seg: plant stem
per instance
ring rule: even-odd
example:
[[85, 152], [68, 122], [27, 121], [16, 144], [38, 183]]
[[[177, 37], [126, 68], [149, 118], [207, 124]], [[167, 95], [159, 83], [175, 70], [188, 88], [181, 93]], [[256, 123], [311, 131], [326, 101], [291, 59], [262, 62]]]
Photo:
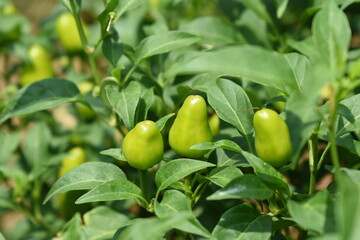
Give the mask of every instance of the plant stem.
[[209, 184], [209, 181], [202, 183], [198, 186], [193, 195], [194, 196], [192, 200], [192, 206], [194, 206], [199, 200], [207, 188]]
[[147, 170], [139, 170], [140, 185], [141, 191], [142, 189], [142, 194], [145, 200], [149, 202], [150, 198], [149, 195], [148, 178], [148, 174]]
[[334, 167], [335, 171], [335, 178], [336, 180], [340, 180], [340, 166], [338, 154], [336, 143], [336, 139], [334, 126], [330, 126], [329, 128], [329, 132], [331, 147], [330, 145], [332, 163]]
[[330, 117], [328, 123], [330, 145], [332, 163], [335, 170], [335, 180], [340, 181], [341, 181], [340, 170], [340, 164], [338, 154], [336, 142], [335, 123], [336, 118], [337, 114], [336, 115], [338, 105], [337, 98], [337, 92], [333, 91], [333, 92], [330, 98], [329, 105], [329, 113]]
[[72, 10], [72, 13], [76, 23], [78, 31], [82, 44], [84, 50], [88, 57], [90, 66], [96, 83], [99, 84], [100, 82], [100, 80], [97, 69], [96, 64], [94, 53], [94, 48], [89, 46], [88, 43], [88, 42], [84, 29], [82, 25], [80, 17], [79, 12], [76, 11], [76, 7], [74, 1], [75, 0], [71, 0], [70, 2]]
[[331, 144], [329, 143], [324, 150], [317, 165], [317, 169], [320, 169], [327, 153], [330, 149]]
[[318, 159], [318, 141], [317, 132], [318, 134], [317, 128], [313, 133], [311, 137], [308, 142], [309, 152], [309, 160], [310, 176], [310, 180], [309, 193], [307, 194], [311, 195], [314, 193], [316, 181], [317, 174], [318, 168], [317, 169]]
[[126, 86], [125, 85], [129, 79], [130, 77], [137, 67], [137, 64], [136, 64], [134, 65], [133, 65], [125, 77], [123, 81], [122, 86]]

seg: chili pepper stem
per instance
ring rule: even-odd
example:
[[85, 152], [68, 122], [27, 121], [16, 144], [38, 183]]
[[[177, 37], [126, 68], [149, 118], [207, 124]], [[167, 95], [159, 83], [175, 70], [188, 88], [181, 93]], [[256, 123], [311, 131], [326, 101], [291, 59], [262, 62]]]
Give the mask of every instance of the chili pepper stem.
[[141, 191], [142, 189], [142, 194], [145, 200], [149, 202], [150, 199], [149, 196], [148, 177], [148, 173], [147, 170], [139, 170], [140, 185]]

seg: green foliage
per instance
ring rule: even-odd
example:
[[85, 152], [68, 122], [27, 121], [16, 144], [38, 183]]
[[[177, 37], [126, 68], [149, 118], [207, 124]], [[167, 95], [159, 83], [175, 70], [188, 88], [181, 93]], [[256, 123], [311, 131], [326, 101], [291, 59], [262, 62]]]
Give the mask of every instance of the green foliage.
[[[38, 10], [48, 13], [48, 17], [33, 21], [26, 9], [7, 0], [0, 3], [0, 25], [0, 180], [0, 239], [97, 239], [140, 239], [144, 240], [171, 239], [209, 239], [213, 240], [256, 239], [357, 239], [360, 234], [360, 119], [360, 45], [356, 39], [360, 32], [357, 0], [300, 1], [278, 0], [238, 0], [234, 1], [196, 0], [183, 1], [165, 0], [110, 0], [98, 1], [64, 0], [55, 2], [53, 9]], [[134, 127], [142, 121], [152, 122], [157, 131], [157, 146], [165, 151], [149, 164], [136, 170], [125, 156], [130, 145], [136, 160], [150, 160], [156, 152], [151, 139], [132, 134]], [[263, 126], [257, 126], [253, 121], [260, 108], [273, 109], [288, 129], [291, 143], [283, 144], [284, 138], [274, 124], [269, 124], [260, 144], [254, 139]], [[79, 33], [77, 51], [68, 51], [61, 40], [75, 35], [67, 31], [56, 32], [57, 18], [64, 13], [74, 19], [70, 31]], [[61, 176], [57, 176], [63, 160], [70, 149], [82, 149], [88, 160]], [[292, 153], [278, 166], [267, 162], [268, 157], [276, 158], [275, 147], [292, 148]], [[42, 55], [50, 58], [36, 63], [28, 54], [30, 46], [43, 46]], [[202, 99], [202, 108], [181, 108], [186, 98], [194, 95]], [[39, 73], [45, 65], [50, 79], [41, 74], [28, 74], [25, 87], [21, 80], [25, 72], [38, 66]], [[207, 121], [210, 116], [218, 117], [218, 130], [211, 139]], [[201, 155], [183, 155], [178, 152], [179, 138], [188, 151], [198, 151]], [[79, 104], [91, 112], [91, 117], [84, 117], [79, 109]], [[67, 195], [74, 196], [70, 205], [60, 199]], [[267, 142], [272, 142], [266, 154], [259, 153]], [[20, 215], [21, 220], [8, 227], [9, 217], [16, 221]], [[206, 139], [201, 137], [199, 129], [206, 129]], [[82, 83], [88, 83], [86, 92], [80, 91]], [[133, 137], [128, 145], [124, 144], [126, 136]], [[171, 134], [173, 127], [177, 129], [175, 137]], [[201, 121], [192, 121], [201, 115]]]

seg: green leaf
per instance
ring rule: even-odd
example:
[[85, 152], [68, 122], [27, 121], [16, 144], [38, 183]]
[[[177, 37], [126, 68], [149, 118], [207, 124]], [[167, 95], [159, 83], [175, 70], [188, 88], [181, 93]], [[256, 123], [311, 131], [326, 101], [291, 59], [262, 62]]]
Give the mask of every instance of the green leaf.
[[259, 0], [237, 0], [240, 2], [246, 6], [246, 7], [252, 11], [260, 18], [264, 20], [269, 24], [272, 25], [273, 23], [271, 18], [269, 14], [263, 1]]
[[3, 165], [4, 166], [0, 166], [0, 175], [1, 177], [12, 181], [14, 185], [13, 188], [12, 197], [15, 198], [23, 198], [28, 192], [31, 185], [30, 183], [29, 174], [24, 170], [26, 169], [20, 168], [21, 167], [15, 165], [11, 166]]
[[100, 154], [110, 156], [120, 161], [126, 161], [125, 157], [122, 152], [122, 149], [120, 148], [112, 148], [110, 149], [104, 150], [100, 152]]
[[303, 54], [308, 57], [313, 57], [318, 55], [318, 53], [315, 48], [312, 36], [310, 36], [301, 41], [296, 41], [292, 39], [289, 39], [287, 43], [293, 48]]
[[301, 87], [297, 84], [296, 75], [291, 64], [288, 60], [286, 56], [275, 52], [272, 52], [256, 46], [245, 45], [243, 46], [231, 46], [223, 48], [219, 50], [204, 53], [199, 56], [180, 64], [173, 65], [166, 73], [169, 76], [181, 74], [195, 74], [207, 72], [210, 73], [218, 73], [227, 76], [241, 77], [254, 82], [277, 89], [287, 94], [294, 92], [301, 92]]
[[321, 90], [331, 79], [330, 73], [327, 66], [318, 61], [313, 60], [309, 62], [306, 61], [305, 67], [302, 71], [300, 67], [296, 72], [299, 74], [297, 78], [302, 79], [301, 83], [302, 93], [294, 93], [288, 97], [285, 107], [285, 120], [288, 126], [290, 133], [293, 152], [291, 164], [287, 167], [294, 168], [296, 165], [304, 146], [315, 129], [321, 121], [323, 117], [320, 112], [318, 105], [318, 101]]
[[348, 20], [344, 12], [341, 11], [333, 1], [329, 1], [322, 10], [317, 13], [313, 21], [312, 29], [314, 45], [320, 56], [320, 59], [325, 62], [327, 66], [333, 81], [334, 81], [338, 78], [338, 74], [342, 72], [345, 66], [347, 58], [347, 54], [349, 49], [351, 36], [351, 32]]
[[216, 150], [217, 162], [218, 167], [229, 166], [248, 167], [250, 166], [248, 162], [245, 158], [241, 153], [231, 151], [217, 148]]
[[135, 125], [135, 116], [138, 103], [140, 98], [141, 88], [139, 82], [132, 81], [125, 89], [119, 92], [116, 86], [109, 84], [105, 86], [106, 94], [109, 102], [115, 111], [123, 121], [126, 128], [130, 131]]
[[335, 218], [334, 211], [335, 207], [334, 203], [326, 190], [319, 192], [307, 200], [303, 202], [296, 202], [292, 200], [288, 200], [288, 205], [289, 212], [295, 222], [296, 222], [301, 226], [308, 229], [312, 230], [320, 234], [323, 234], [329, 232], [333, 232], [335, 229]]
[[214, 16], [209, 16], [205, 17], [199, 17], [190, 22], [184, 24], [180, 26], [180, 30], [186, 32], [191, 33], [197, 35], [201, 37], [201, 43], [205, 44], [216, 45], [224, 45], [234, 43], [236, 42], [236, 33], [233, 27], [231, 26], [222, 19], [218, 17]]
[[284, 176], [274, 168], [270, 165], [265, 162], [261, 159], [252, 154], [245, 151], [242, 152], [243, 155], [253, 168], [255, 173], [259, 176], [261, 180], [274, 190], [279, 190], [286, 196], [290, 196], [290, 191], [289, 186]]
[[212, 234], [216, 239], [227, 240], [247, 240], [249, 239], [266, 240], [270, 239], [271, 236], [272, 224], [271, 216], [261, 215], [252, 205], [245, 203], [230, 209], [223, 214], [219, 222], [215, 227]]
[[48, 128], [48, 126], [40, 122], [32, 127], [28, 132], [23, 147], [23, 152], [29, 165], [31, 166], [31, 170], [34, 175], [36, 175], [36, 172], [40, 171], [43, 166], [47, 163], [49, 156], [48, 146], [51, 138], [50, 131]]
[[28, 85], [21, 89], [11, 97], [8, 103], [5, 108], [0, 115], [0, 124], [12, 117], [31, 113], [47, 109], [53, 108], [65, 103], [72, 102], [76, 101], [79, 96], [79, 90], [73, 82], [63, 79], [51, 78], [53, 79], [46, 79], [32, 83]]
[[142, 90], [140, 94], [139, 102], [137, 107], [136, 112], [135, 118], [136, 122], [140, 122], [146, 120], [148, 111], [153, 103], [154, 99], [154, 92], [153, 88], [145, 89], [147, 88], [143, 89]]
[[1, 151], [0, 158], [0, 165], [5, 164], [8, 162], [11, 156], [18, 146], [19, 145], [20, 137], [20, 132], [13, 132], [7, 133], [0, 129], [0, 153]]
[[169, 190], [164, 193], [164, 196], [161, 203], [155, 202], [154, 206], [155, 208], [155, 214], [161, 219], [165, 219], [171, 217], [172, 215], [176, 215], [180, 213], [185, 213], [192, 217], [183, 222], [176, 225], [172, 226], [172, 228], [177, 229], [181, 231], [190, 233], [209, 238], [211, 233], [204, 227], [201, 224], [193, 215], [191, 206], [190, 201], [184, 194], [176, 190]]
[[221, 75], [214, 73], [203, 73], [195, 76], [192, 79], [191, 89], [198, 90], [203, 92], [207, 92], [209, 88], [209, 86], [213, 85], [220, 76], [221, 78]]
[[69, 222], [67, 222], [62, 233], [61, 240], [71, 239], [86, 240], [88, 239], [85, 232], [82, 228], [81, 226], [82, 222], [80, 213], [76, 213]]
[[341, 171], [345, 173], [346, 173], [346, 174], [351, 180], [352, 181], [356, 184], [360, 184], [360, 170], [354, 169], [345, 168], [341, 168]]
[[192, 173], [205, 168], [214, 166], [214, 164], [198, 160], [190, 159], [176, 159], [172, 160], [164, 165], [156, 172], [155, 179], [156, 184], [158, 188], [158, 192], [166, 188], [175, 182], [187, 176]]
[[5, 239], [1, 232], [0, 233], [0, 240], [5, 240]]
[[289, 0], [276, 0], [277, 8], [277, 17], [280, 18], [281, 18], [286, 10], [287, 5]]
[[57, 180], [51, 188], [46, 197], [44, 201], [44, 204], [53, 196], [57, 194], [64, 193], [73, 190], [84, 190], [91, 189], [108, 181], [116, 179], [126, 179], [124, 172], [119, 168], [113, 164], [109, 163], [99, 162], [87, 162], [77, 167], [72, 169], [65, 174]]
[[252, 107], [251, 103], [246, 93], [239, 85], [232, 82], [228, 80], [222, 79], [217, 79], [216, 84], [209, 88], [208, 93], [208, 99], [209, 103], [213, 108], [221, 119], [231, 124], [237, 128], [241, 134], [245, 136], [251, 134], [253, 130], [252, 123], [253, 114]]
[[193, 44], [198, 41], [199, 41], [199, 37], [195, 35], [189, 33], [177, 31], [170, 31], [163, 33], [159, 33], [155, 35], [152, 35], [142, 40], [135, 50], [136, 65], [142, 60], [151, 56], [167, 52]]
[[241, 14], [236, 22], [236, 26], [240, 29], [244, 29], [246, 31], [242, 31], [243, 36], [245, 43], [255, 45], [262, 46], [268, 49], [273, 49], [273, 41], [272, 36], [269, 35], [269, 27], [266, 21], [259, 17], [254, 12], [247, 8], [245, 8]]
[[354, 154], [358, 156], [360, 156], [360, 141], [354, 140], [350, 138], [336, 138], [336, 144], [343, 147], [347, 149]]
[[217, 191], [208, 197], [207, 196], [207, 200], [212, 200], [235, 199], [244, 199], [242, 198], [248, 199], [263, 200], [268, 199], [272, 197], [275, 192], [271, 189], [257, 176], [249, 174], [245, 174], [233, 180], [223, 188]]
[[143, 0], [120, 0], [120, 4], [118, 13], [117, 14], [118, 19], [120, 17], [126, 12], [131, 10], [137, 7], [141, 4]]
[[142, 196], [142, 192], [140, 188], [139, 188], [133, 183], [125, 179], [117, 179], [113, 180], [110, 180], [102, 184], [97, 186], [85, 194], [80, 197], [75, 203], [79, 204], [91, 202], [106, 201], [124, 200], [131, 199], [138, 200], [143, 203], [146, 203], [146, 200]]
[[103, 41], [102, 46], [102, 51], [106, 59], [111, 63], [113, 67], [116, 67], [118, 63], [119, 60], [123, 54], [123, 48], [122, 44], [118, 41], [118, 37], [117, 37], [114, 32], [113, 34], [109, 35], [106, 36]]
[[337, 125], [336, 134], [337, 136], [341, 136], [349, 132], [353, 131], [357, 131], [360, 127], [360, 94], [357, 94], [348, 98], [347, 98], [340, 102], [337, 112], [339, 115], [339, 117], [336, 124]]
[[145, 218], [139, 218], [135, 219], [129, 223], [127, 227], [121, 229], [121, 231], [116, 234], [113, 238], [115, 240], [124, 240], [122, 239], [131, 240], [157, 240], [164, 239], [166, 233], [173, 229], [173, 226], [179, 225], [181, 223], [187, 220], [190, 216], [182, 214], [176, 214], [178, 215], [173, 215], [169, 218], [164, 219], [160, 219], [155, 217]]
[[341, 177], [342, 185], [340, 185], [340, 191], [338, 195], [337, 209], [338, 211], [337, 218], [336, 222], [343, 240], [347, 239], [356, 240], [360, 233], [359, 225], [360, 223], [360, 190], [359, 173], [355, 173], [354, 171], [346, 171], [345, 170], [346, 174], [342, 173]]
[[[359, 155], [360, 148], [359, 141], [355, 140], [348, 136], [347, 136], [349, 132], [356, 132], [360, 127], [360, 93], [352, 96], [345, 99], [339, 103], [337, 110], [338, 115], [335, 121], [336, 131], [336, 143], [341, 146], [346, 148], [355, 154]], [[324, 140], [328, 140], [328, 130], [327, 121], [323, 120], [321, 124], [319, 134], [319, 138]], [[328, 104], [324, 104], [322, 108], [323, 111], [327, 111], [328, 107]], [[327, 115], [323, 118], [327, 120]]]
[[167, 115], [165, 115], [165, 116], [161, 118], [156, 121], [156, 124], [160, 132], [161, 131], [164, 129], [164, 128], [168, 120], [174, 116], [175, 116], [175, 113], [171, 113]]
[[286, 59], [294, 75], [294, 78], [296, 82], [299, 87], [303, 86], [303, 83], [306, 76], [306, 72], [309, 67], [309, 60], [303, 56], [299, 54], [295, 53], [287, 53], [289, 54], [284, 54], [284, 56]]
[[237, 152], [241, 153], [242, 151], [242, 149], [234, 142], [230, 140], [227, 139], [223, 139], [215, 142], [210, 142], [200, 143], [190, 147], [190, 149], [203, 150], [214, 150], [212, 149], [220, 148]]
[[10, 209], [15, 210], [16, 207], [11, 198], [9, 190], [5, 189], [4, 187], [0, 186], [0, 209]]
[[210, 172], [208, 177], [207, 178], [213, 183], [223, 188], [229, 183], [233, 180], [243, 175], [243, 174], [240, 169], [234, 166], [230, 166], [226, 167], [219, 167], [215, 168]]
[[83, 219], [84, 217], [84, 224], [83, 228], [89, 240], [111, 239], [118, 229], [123, 226], [129, 221], [128, 217], [106, 206], [99, 206], [95, 208], [84, 214]]

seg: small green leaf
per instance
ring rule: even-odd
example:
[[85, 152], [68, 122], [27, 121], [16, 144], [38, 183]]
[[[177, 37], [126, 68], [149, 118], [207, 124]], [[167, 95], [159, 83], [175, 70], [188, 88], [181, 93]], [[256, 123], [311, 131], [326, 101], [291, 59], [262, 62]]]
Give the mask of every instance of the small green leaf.
[[192, 173], [205, 168], [214, 166], [214, 164], [206, 162], [193, 159], [176, 159], [172, 160], [164, 165], [156, 172], [155, 179], [156, 184], [158, 187], [158, 192], [166, 188], [175, 182], [187, 176]]
[[342, 172], [341, 176], [341, 180], [340, 191], [337, 196], [338, 196], [336, 206], [330, 206], [329, 210], [332, 209], [337, 209], [337, 217], [336, 222], [342, 239], [357, 239], [360, 233], [360, 228], [358, 227], [360, 223], [360, 190], [359, 171], [353, 170], [345, 170], [345, 173]]
[[336, 138], [336, 144], [343, 147], [347, 149], [354, 154], [358, 156], [360, 156], [360, 141], [354, 140], [350, 138]]
[[337, 127], [336, 132], [337, 130], [337, 136], [341, 136], [349, 132], [353, 131], [357, 131], [360, 127], [360, 93], [355, 95], [347, 98], [340, 102], [338, 110], [339, 117], [337, 121]]
[[110, 239], [120, 227], [124, 226], [130, 219], [126, 216], [114, 210], [107, 206], [99, 206], [95, 208], [84, 214], [83, 218], [84, 220], [84, 224], [83, 228], [86, 234], [89, 238], [89, 240]]
[[123, 48], [122, 44], [118, 41], [117, 37], [115, 37], [115, 33], [106, 36], [103, 41], [102, 47], [102, 51], [107, 60], [111, 63], [113, 67], [116, 67], [118, 63], [118, 62], [121, 57], [123, 53]]
[[281, 190], [282, 193], [286, 196], [290, 196], [290, 191], [289, 186], [284, 176], [274, 168], [273, 167], [254, 155], [244, 151], [242, 153], [243, 155], [253, 168], [255, 172], [261, 179], [264, 182], [270, 187], [274, 190]]
[[11, 209], [15, 210], [16, 207], [11, 198], [10, 193], [8, 190], [1, 186], [0, 187], [0, 209]]
[[262, 215], [251, 205], [247, 203], [245, 203], [230, 209], [223, 214], [219, 222], [215, 227], [212, 234], [215, 239], [228, 240], [250, 240], [248, 239], [266, 240], [270, 239], [272, 231], [272, 221], [270, 216]]
[[156, 124], [160, 132], [161, 131], [162, 131], [166, 124], [168, 120], [174, 116], [175, 116], [175, 113], [171, 113], [163, 117], [156, 121]]
[[100, 154], [110, 156], [120, 161], [126, 161], [125, 157], [122, 152], [122, 149], [120, 148], [112, 148], [110, 149], [104, 150], [100, 152]]
[[116, 86], [109, 84], [105, 86], [106, 94], [109, 102], [115, 111], [123, 121], [126, 128], [130, 131], [135, 125], [135, 118], [137, 106], [140, 98], [141, 88], [138, 82], [133, 81], [124, 89], [120, 93]]
[[26, 158], [27, 163], [31, 166], [31, 170], [34, 175], [43, 168], [46, 164], [49, 157], [49, 153], [48, 149], [51, 136], [50, 131], [48, 127], [45, 123], [40, 122], [32, 127], [28, 132], [23, 145], [23, 152]]
[[136, 122], [140, 122], [148, 119], [147, 118], [148, 111], [153, 103], [154, 99], [154, 89], [152, 88], [148, 88], [150, 89], [143, 88], [140, 94], [140, 96], [138, 106], [137, 106], [135, 118]]
[[219, 167], [215, 168], [210, 172], [208, 177], [207, 178], [213, 183], [223, 188], [229, 183], [233, 180], [243, 175], [243, 174], [240, 169], [234, 166], [230, 166], [226, 167]]
[[276, 0], [277, 8], [277, 18], [281, 18], [286, 10], [287, 5], [289, 0]]
[[273, 22], [267, 10], [264, 2], [260, 0], [237, 0], [240, 2], [246, 6], [246, 7], [252, 11], [260, 18], [266, 21], [268, 24], [273, 25]]
[[312, 27], [313, 37], [314, 44], [316, 49], [321, 57], [318, 59], [325, 62], [332, 78], [330, 80], [335, 81], [338, 77], [338, 73], [342, 72], [344, 68], [346, 63], [348, 50], [350, 45], [351, 35], [350, 25], [344, 12], [340, 10], [336, 4], [332, 1], [328, 1], [324, 8], [318, 12], [314, 18]]
[[208, 16], [206, 17], [199, 17], [188, 23], [186, 23], [180, 26], [180, 30], [186, 32], [191, 33], [197, 35], [201, 37], [201, 43], [205, 44], [216, 45], [222, 45], [231, 44], [236, 42], [236, 33], [233, 27], [231, 26], [219, 17], [213, 16]]
[[257, 176], [249, 174], [245, 174], [233, 180], [222, 189], [218, 190], [207, 198], [209, 200], [237, 199], [243, 199], [241, 198], [261, 200], [268, 199], [272, 197], [275, 192], [271, 189]]
[[117, 233], [113, 238], [115, 240], [156, 240], [165, 239], [165, 234], [174, 228], [172, 227], [178, 225], [185, 221], [190, 217], [186, 214], [176, 214], [178, 215], [173, 215], [169, 218], [163, 219], [155, 218], [157, 217], [139, 218], [135, 219], [132, 221], [125, 227], [121, 229]]
[[31, 113], [47, 109], [53, 108], [65, 103], [72, 102], [76, 101], [79, 96], [79, 91], [75, 84], [68, 80], [62, 79], [53, 78], [49, 79], [46, 79], [32, 83], [28, 85], [21, 89], [11, 97], [8, 103], [5, 108], [0, 115], [0, 124], [12, 117]]
[[113, 164], [109, 163], [101, 162], [87, 162], [71, 170], [57, 180], [51, 188], [46, 197], [44, 201], [44, 204], [53, 196], [57, 194], [64, 193], [73, 190], [84, 190], [91, 189], [105, 182], [116, 179], [126, 179], [124, 172], [119, 168]]
[[253, 112], [251, 103], [246, 93], [239, 85], [232, 82], [228, 80], [222, 79], [217, 79], [216, 84], [212, 85], [209, 89], [208, 94], [208, 99], [209, 103], [213, 108], [219, 116], [220, 118], [236, 127], [243, 136], [249, 135], [253, 130], [252, 124]]
[[137, 7], [141, 4], [143, 0], [121, 0], [119, 10], [117, 16], [120, 17], [126, 12], [133, 9]]
[[220, 167], [229, 166], [246, 167], [250, 167], [249, 163], [248, 162], [244, 156], [240, 153], [223, 149], [217, 148], [216, 150], [217, 162], [217, 166]]
[[76, 213], [69, 222], [68, 221], [64, 227], [64, 231], [63, 229], [61, 239], [71, 239], [86, 240], [88, 239], [85, 232], [81, 226], [82, 224], [81, 216], [80, 213]]
[[159, 33], [155, 35], [152, 35], [142, 40], [136, 49], [135, 55], [137, 64], [142, 60], [151, 56], [159, 54], [168, 52], [176, 49], [190, 45], [198, 41], [199, 37], [195, 35], [189, 33], [177, 31], [169, 31], [164, 33]]
[[218, 148], [220, 148], [237, 152], [242, 152], [242, 149], [234, 142], [230, 140], [226, 139], [224, 139], [214, 142], [210, 142], [200, 143], [190, 147], [190, 149], [203, 150], [212, 150]]
[[193, 216], [190, 200], [182, 193], [176, 190], [169, 190], [164, 193], [164, 196], [161, 203], [155, 202], [155, 214], [161, 219], [165, 219], [171, 216], [171, 215], [175, 215], [181, 213], [186, 213], [193, 217], [179, 224], [173, 226], [174, 229], [178, 229], [182, 231], [190, 233], [209, 238], [210, 234], [206, 228], [202, 226], [200, 222]]
[[333, 232], [335, 229], [335, 220], [334, 216], [335, 212], [335, 206], [333, 201], [326, 190], [319, 192], [307, 200], [303, 202], [296, 202], [292, 200], [288, 200], [288, 205], [289, 212], [295, 222], [296, 222], [301, 226], [314, 231], [320, 234], [323, 234], [329, 232]]
[[0, 130], [0, 153], [1, 151], [0, 158], [0, 165], [5, 164], [8, 162], [11, 156], [18, 146], [19, 145], [20, 137], [20, 132], [15, 131], [10, 133], [7, 133], [2, 130]]
[[97, 186], [85, 194], [80, 197], [75, 203], [78, 204], [86, 203], [90, 202], [107, 201], [123, 200], [132, 199], [138, 200], [146, 204], [146, 200], [142, 196], [142, 192], [140, 188], [139, 188], [133, 183], [125, 179], [115, 179], [117, 180], [112, 180], [105, 182], [102, 184]]

